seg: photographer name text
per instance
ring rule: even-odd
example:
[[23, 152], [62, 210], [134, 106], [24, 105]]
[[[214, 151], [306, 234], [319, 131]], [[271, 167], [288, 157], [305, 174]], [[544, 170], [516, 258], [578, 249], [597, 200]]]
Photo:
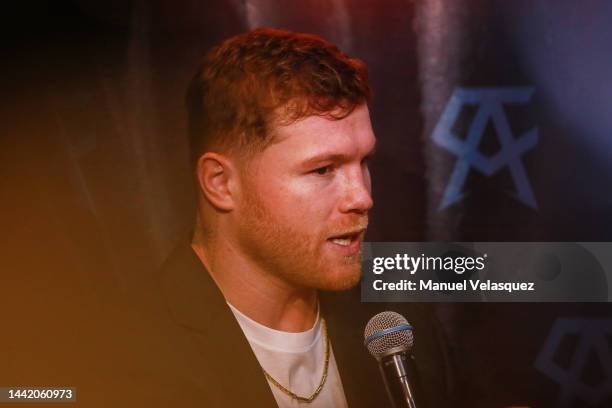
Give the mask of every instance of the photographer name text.
[[379, 279], [373, 281], [373, 289], [377, 291], [452, 291], [456, 292], [465, 291], [501, 291], [505, 292], [528, 291], [535, 291], [535, 286], [534, 282], [495, 282], [490, 280], [466, 279], [462, 281], [452, 282], [440, 282], [433, 280], [421, 280], [417, 282], [404, 279], [396, 282], [387, 282]]

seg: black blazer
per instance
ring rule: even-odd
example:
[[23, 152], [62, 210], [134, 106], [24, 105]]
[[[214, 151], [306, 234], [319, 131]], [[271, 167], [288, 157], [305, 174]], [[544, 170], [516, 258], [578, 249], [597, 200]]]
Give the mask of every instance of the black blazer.
[[[159, 319], [164, 319], [164, 308], [168, 318], [167, 324], [161, 325], [159, 335], [166, 339], [171, 353], [162, 352], [158, 357], [165, 375], [172, 377], [172, 384], [182, 383], [175, 391], [182, 396], [181, 401], [193, 401], [193, 406], [206, 407], [275, 407], [276, 403], [258, 361], [221, 293], [188, 242], [183, 242], [174, 251], [165, 263], [159, 276], [159, 289], [164, 305], [160, 310]], [[389, 305], [360, 303], [360, 294], [358, 289], [350, 291], [320, 294], [321, 313], [327, 321], [329, 334], [349, 407], [383, 407], [389, 405], [376, 362], [363, 346], [363, 329], [368, 319], [377, 312], [388, 309]], [[412, 305], [412, 312], [404, 305], [392, 309], [404, 314], [415, 327], [415, 353], [422, 386], [430, 407], [448, 407], [449, 371], [444, 362], [444, 352], [436, 325], [431, 313], [421, 306]]]

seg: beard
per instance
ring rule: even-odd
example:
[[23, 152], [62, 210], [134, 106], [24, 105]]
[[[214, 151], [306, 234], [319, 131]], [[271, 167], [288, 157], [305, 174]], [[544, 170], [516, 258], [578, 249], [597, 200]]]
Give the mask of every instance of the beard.
[[311, 226], [296, 213], [294, 219], [286, 219], [276, 215], [254, 193], [250, 192], [245, 195], [243, 209], [238, 232], [238, 240], [246, 255], [265, 271], [296, 287], [314, 289], [335, 291], [351, 289], [359, 282], [361, 275], [361, 251], [354, 255], [343, 256], [326, 247], [329, 243], [328, 238], [344, 231], [365, 228], [367, 224], [367, 215], [347, 214], [343, 222], [336, 225], [322, 228], [318, 225]]

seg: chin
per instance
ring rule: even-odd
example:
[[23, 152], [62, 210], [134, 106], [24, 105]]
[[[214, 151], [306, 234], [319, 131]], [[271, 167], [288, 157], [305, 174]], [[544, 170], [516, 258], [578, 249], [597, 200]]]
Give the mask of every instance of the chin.
[[334, 270], [334, 275], [330, 277], [332, 279], [321, 279], [317, 288], [317, 289], [327, 291], [345, 291], [354, 288], [360, 282], [361, 274], [361, 265], [356, 265], [356, 268], [347, 271], [347, 265], [343, 265], [343, 271]]

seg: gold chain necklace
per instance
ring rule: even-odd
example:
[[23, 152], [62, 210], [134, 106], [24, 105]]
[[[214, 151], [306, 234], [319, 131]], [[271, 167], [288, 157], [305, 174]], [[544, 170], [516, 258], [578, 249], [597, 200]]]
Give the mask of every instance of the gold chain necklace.
[[263, 372], [267, 380], [273, 384], [284, 393], [292, 398], [301, 402], [310, 403], [317, 397], [322, 390], [327, 378], [328, 372], [330, 344], [325, 321], [322, 317], [321, 322], [325, 339], [324, 364], [324, 370], [319, 385], [312, 394], [308, 397], [298, 395], [282, 385], [277, 381], [262, 367]]

